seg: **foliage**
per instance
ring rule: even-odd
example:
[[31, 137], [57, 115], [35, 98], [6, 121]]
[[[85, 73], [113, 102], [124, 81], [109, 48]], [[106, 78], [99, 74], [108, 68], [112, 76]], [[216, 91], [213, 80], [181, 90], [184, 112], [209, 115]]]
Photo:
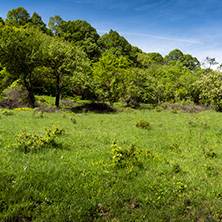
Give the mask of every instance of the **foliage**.
[[184, 54], [178, 49], [176, 49], [172, 51], [167, 55], [165, 56], [164, 60], [173, 64], [177, 61], [179, 61], [183, 66], [188, 68], [189, 69], [193, 71], [198, 68], [200, 67], [200, 63], [196, 57], [192, 57], [192, 56], [188, 54]]
[[8, 110], [4, 110], [0, 112], [1, 115], [6, 116], [10, 116], [14, 115], [14, 113]]
[[67, 21], [62, 21], [58, 26], [58, 36], [66, 41], [70, 42], [71, 43], [76, 46], [78, 46], [82, 49], [84, 50], [88, 57], [91, 61], [97, 61], [100, 56], [101, 52], [101, 50], [97, 42], [100, 37], [99, 36], [95, 28], [92, 27], [88, 22], [80, 20], [75, 20], [77, 21], [71, 21], [65, 22]]
[[7, 17], [6, 21], [8, 21], [14, 25], [16, 25], [17, 22], [19, 25], [23, 25], [28, 22], [29, 18], [30, 18], [30, 14], [27, 11], [27, 10], [22, 7], [17, 7], [19, 8], [13, 9], [7, 13]]
[[132, 145], [128, 148], [122, 149], [124, 148], [119, 147], [115, 142], [111, 145], [113, 155], [112, 158], [113, 166], [117, 168], [125, 168], [130, 171], [132, 171], [133, 167], [136, 166], [142, 167], [143, 166], [144, 156], [146, 160], [146, 158], [150, 157], [150, 150], [148, 149], [144, 149], [138, 148], [137, 149], [135, 145]]
[[18, 80], [14, 82], [11, 85], [5, 89], [2, 94], [4, 99], [8, 99], [13, 101], [17, 101], [18, 103], [23, 104], [27, 103], [28, 97], [28, 93], [25, 89], [19, 82]]
[[222, 73], [220, 72], [213, 71], [209, 72], [211, 73], [203, 74], [201, 78], [198, 82], [199, 86], [200, 86], [201, 90], [200, 96], [203, 101], [206, 105], [208, 104], [215, 105], [218, 110], [221, 111], [222, 111], [222, 83], [221, 85]]
[[126, 58], [127, 57], [115, 57], [113, 54], [109, 53], [104, 53], [102, 57], [99, 60], [99, 61], [93, 64], [93, 76], [96, 82], [97, 86], [96, 90], [98, 94], [103, 100], [107, 100], [112, 104], [120, 99], [121, 97], [125, 92], [125, 87], [124, 82], [127, 76], [128, 72], [127, 68], [128, 68], [130, 64]]
[[18, 134], [17, 136], [15, 145], [16, 149], [17, 149], [24, 152], [29, 152], [32, 148], [34, 151], [39, 150], [46, 147], [51, 147], [55, 145], [56, 144], [55, 139], [57, 135], [65, 134], [64, 133], [64, 129], [58, 128], [59, 127], [55, 127], [52, 129], [48, 128], [44, 128], [45, 134], [44, 136], [36, 134], [35, 130], [31, 133], [26, 132], [26, 130], [23, 132]]
[[136, 127], [142, 128], [145, 129], [151, 129], [152, 128], [150, 122], [143, 120], [138, 120], [136, 123]]
[[33, 85], [35, 78], [35, 69], [43, 64], [42, 46], [43, 40], [45, 36], [37, 30], [31, 29], [19, 29], [11, 27], [5, 29], [1, 37], [0, 46], [0, 58], [1, 64], [5, 66], [7, 71], [12, 75], [14, 79], [19, 79], [28, 92], [29, 103], [33, 108], [35, 105], [35, 99], [33, 91]]
[[137, 50], [131, 46], [127, 40], [122, 36], [120, 36], [118, 32], [114, 31], [111, 29], [109, 33], [105, 33], [103, 36], [102, 35], [98, 41], [98, 43], [102, 49], [104, 51], [108, 51], [114, 55], [118, 57], [126, 56], [128, 59], [136, 63], [137, 54]]
[[149, 53], [139, 52], [137, 56], [137, 58], [138, 66], [142, 68], [149, 68], [154, 65], [162, 64], [163, 62], [163, 58], [161, 54], [157, 53]]
[[48, 78], [52, 78], [56, 87], [56, 97], [55, 104], [58, 108], [59, 104], [61, 95], [64, 88], [70, 85], [73, 76], [78, 75], [87, 75], [90, 71], [90, 63], [85, 54], [80, 48], [75, 47], [70, 44], [63, 41], [57, 38], [52, 39], [47, 38], [49, 40], [44, 42], [44, 49], [45, 51], [44, 58], [46, 62], [45, 66], [47, 67]]
[[0, 93], [15, 80], [20, 79], [23, 85], [28, 92], [28, 99], [29, 105], [33, 107], [36, 105], [35, 96], [36, 94], [56, 96], [55, 106], [59, 107], [61, 97], [73, 97], [78, 96], [83, 99], [108, 101], [111, 104], [118, 101], [125, 101], [128, 106], [135, 108], [140, 107], [140, 103], [160, 104], [164, 102], [176, 103], [182, 101], [188, 101], [215, 105], [206, 97], [202, 96], [202, 100], [200, 99], [201, 87], [199, 84], [200, 76], [205, 73], [210, 73], [212, 65], [216, 64], [216, 60], [207, 56], [206, 63], [209, 63], [208, 68], [202, 69], [198, 60], [190, 54], [185, 54], [178, 49], [173, 50], [163, 58], [158, 52], [145, 53], [137, 47], [131, 46], [129, 42], [117, 32], [112, 30], [100, 37], [94, 27], [85, 20], [65, 21], [58, 15], [49, 18], [49, 30], [39, 14], [34, 12], [31, 17], [26, 9], [19, 7], [8, 12], [6, 20], [2, 19], [0, 23], [2, 28], [0, 30], [1, 41], [0, 62]]

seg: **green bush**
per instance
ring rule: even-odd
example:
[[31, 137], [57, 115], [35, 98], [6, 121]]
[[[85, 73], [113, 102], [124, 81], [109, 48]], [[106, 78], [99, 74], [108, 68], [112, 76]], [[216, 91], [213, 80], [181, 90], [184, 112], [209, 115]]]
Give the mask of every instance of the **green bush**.
[[178, 112], [178, 110], [176, 109], [172, 109], [170, 112], [174, 114], [177, 114]]
[[161, 106], [157, 106], [155, 109], [156, 112], [160, 112], [164, 110], [163, 109]]
[[128, 148], [122, 148], [118, 146], [115, 143], [111, 145], [113, 155], [112, 160], [114, 167], [119, 168], [126, 168], [131, 169], [135, 166], [143, 167], [143, 162], [146, 158], [150, 157], [150, 150], [148, 149], [144, 149], [138, 148], [137, 149], [135, 145], [132, 145]]
[[56, 144], [55, 139], [57, 135], [61, 135], [64, 134], [64, 130], [57, 127], [52, 128], [54, 129], [44, 128], [45, 134], [44, 136], [38, 134], [34, 131], [31, 133], [29, 133], [25, 131], [17, 135], [16, 144], [15, 142], [15, 147], [21, 151], [28, 152], [32, 149], [33, 150], [37, 150], [44, 147], [48, 147], [52, 146]]
[[216, 152], [211, 148], [209, 150], [205, 151], [205, 156], [207, 157], [216, 158], [217, 156]]
[[151, 129], [152, 128], [150, 122], [144, 120], [140, 120], [136, 122], [136, 127], [137, 127], [145, 129]]
[[11, 116], [15, 114], [11, 111], [7, 110], [4, 110], [0, 112], [1, 115], [6, 116]]

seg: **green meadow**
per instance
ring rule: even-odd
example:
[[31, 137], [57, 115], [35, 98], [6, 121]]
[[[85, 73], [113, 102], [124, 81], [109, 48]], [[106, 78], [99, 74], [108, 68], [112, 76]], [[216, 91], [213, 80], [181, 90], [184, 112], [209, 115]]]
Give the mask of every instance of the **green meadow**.
[[19, 108], [14, 110], [0, 109], [0, 221], [115, 221], [220, 221], [222, 217], [222, 148], [222, 114], [212, 110], [208, 110], [196, 113], [188, 113], [181, 111], [173, 111], [149, 109], [136, 110], [132, 109], [125, 109], [111, 113], [77, 112], [61, 111], [48, 113], [29, 109]]

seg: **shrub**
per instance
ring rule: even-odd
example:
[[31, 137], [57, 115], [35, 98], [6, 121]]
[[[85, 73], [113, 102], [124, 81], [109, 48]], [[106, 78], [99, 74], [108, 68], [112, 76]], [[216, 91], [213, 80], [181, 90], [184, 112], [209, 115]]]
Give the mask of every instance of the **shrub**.
[[27, 90], [26, 90], [20, 85], [18, 81], [16, 81], [12, 83], [11, 86], [10, 86], [3, 91], [2, 95], [3, 99], [0, 103], [0, 106], [9, 108], [13, 108], [23, 106], [28, 103], [28, 94]]
[[11, 111], [7, 110], [3, 110], [3, 112], [2, 110], [0, 114], [4, 116], [11, 116], [15, 114]]
[[173, 170], [175, 173], [179, 173], [181, 170], [181, 168], [179, 164], [178, 163], [174, 163], [176, 164], [173, 164]]
[[157, 106], [155, 109], [156, 112], [160, 112], [164, 110], [163, 109], [161, 106]]
[[76, 124], [77, 122], [75, 118], [72, 118], [70, 119], [73, 124]]
[[170, 145], [170, 149], [173, 150], [179, 150], [179, 145], [176, 143], [174, 143]]
[[209, 150], [205, 151], [205, 156], [207, 157], [216, 158], [217, 156], [216, 152], [211, 148]]
[[151, 129], [152, 128], [150, 122], [144, 120], [140, 120], [136, 122], [136, 127], [137, 127], [145, 129]]
[[44, 136], [36, 134], [35, 130], [31, 133], [29, 133], [25, 131], [17, 135], [16, 144], [15, 143], [16, 148], [20, 150], [20, 151], [29, 152], [31, 149], [36, 150], [37, 150], [44, 147], [49, 147], [56, 144], [55, 139], [57, 135], [60, 135], [64, 134], [64, 130], [57, 127], [52, 128], [54, 129], [44, 128], [45, 134]]
[[178, 112], [178, 110], [176, 109], [172, 109], [170, 112], [174, 114], [177, 114]]
[[150, 153], [151, 153], [149, 149], [144, 149], [138, 148], [134, 145], [132, 145], [128, 148], [122, 148], [116, 145], [118, 144], [115, 143], [111, 145], [113, 156], [112, 158], [113, 166], [117, 168], [124, 168], [131, 169], [135, 166], [143, 167], [143, 160], [149, 157], [150, 157]]

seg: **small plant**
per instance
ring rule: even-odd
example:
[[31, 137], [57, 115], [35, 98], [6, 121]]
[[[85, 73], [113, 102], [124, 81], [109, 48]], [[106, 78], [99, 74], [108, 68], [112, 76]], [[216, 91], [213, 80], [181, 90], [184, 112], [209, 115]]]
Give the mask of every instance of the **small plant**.
[[40, 108], [36, 108], [34, 109], [33, 110], [33, 116], [35, 116], [37, 112], [37, 115], [38, 113], [40, 118], [41, 118], [45, 117], [43, 116], [44, 112], [45, 111], [38, 109]]
[[201, 117], [201, 118], [195, 115], [193, 115], [188, 121], [189, 126], [192, 127], [201, 127], [201, 129], [208, 129], [209, 127], [207, 120], [204, 119], [204, 117]]
[[126, 168], [131, 169], [135, 166], [143, 167], [143, 160], [149, 157], [150, 155], [150, 150], [148, 149], [144, 149], [136, 148], [136, 146], [134, 145], [132, 145], [128, 148], [122, 149], [124, 148], [118, 147], [116, 143], [113, 143], [111, 146], [113, 155], [112, 160], [114, 167], [119, 168]]
[[217, 168], [214, 166], [210, 164], [207, 164], [206, 166], [205, 164], [207, 173], [209, 176], [217, 176], [219, 172], [218, 168]]
[[56, 144], [55, 139], [57, 135], [61, 135], [64, 134], [64, 130], [57, 127], [52, 128], [54, 129], [45, 128], [44, 130], [45, 132], [45, 136], [39, 135], [34, 132], [36, 131], [34, 131], [31, 133], [29, 133], [25, 131], [19, 134], [18, 135], [16, 141], [16, 145], [15, 143], [16, 148], [26, 153], [27, 152], [28, 152], [31, 150], [38, 150], [41, 148], [45, 147], [49, 147], [55, 144]]
[[177, 163], [173, 164], [173, 172], [177, 173], [181, 172], [181, 168], [179, 164], [180, 163]]
[[164, 110], [163, 109], [161, 106], [157, 106], [155, 109], [156, 112], [160, 112]]
[[192, 117], [188, 119], [188, 123], [190, 127], [197, 127], [199, 123], [199, 118], [198, 117], [193, 115]]
[[173, 150], [179, 150], [179, 145], [176, 143], [174, 143], [170, 145], [170, 149]]
[[77, 123], [75, 118], [72, 118], [70, 119], [73, 124], [76, 124]]
[[186, 185], [181, 182], [176, 182], [174, 185], [174, 193], [178, 195], [180, 198], [185, 191], [186, 191], [187, 187], [187, 185]]
[[34, 109], [27, 107], [21, 107], [19, 108], [15, 108], [12, 110], [21, 111], [32, 111]]
[[42, 97], [38, 100], [42, 103], [44, 103], [48, 104], [48, 102]]
[[215, 158], [217, 157], [217, 155], [215, 151], [211, 148], [210, 149], [206, 151], [205, 149], [204, 152], [204, 153], [206, 157]]
[[11, 116], [15, 114], [11, 111], [7, 110], [3, 110], [2, 112], [1, 110], [1, 115], [6, 116]]
[[136, 122], [136, 127], [137, 127], [145, 129], [151, 129], [152, 128], [150, 122], [144, 120], [140, 120]]
[[174, 114], [177, 114], [178, 112], [178, 110], [176, 109], [172, 109], [170, 112]]

